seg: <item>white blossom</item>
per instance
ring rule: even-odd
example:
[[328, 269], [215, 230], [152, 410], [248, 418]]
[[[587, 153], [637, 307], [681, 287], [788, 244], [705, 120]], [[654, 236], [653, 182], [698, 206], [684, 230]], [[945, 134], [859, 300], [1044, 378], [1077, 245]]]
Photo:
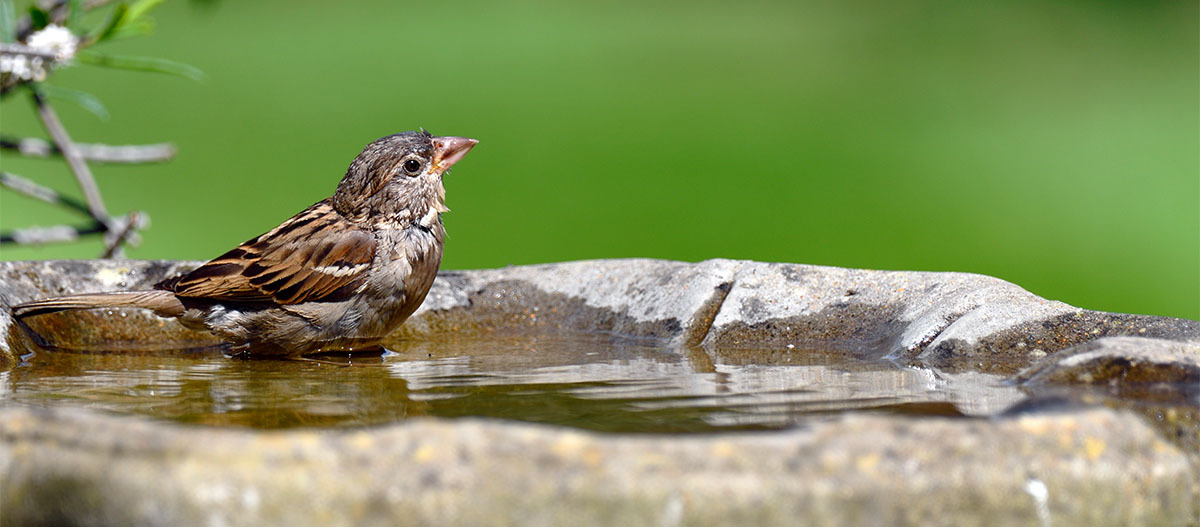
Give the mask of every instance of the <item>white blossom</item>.
[[27, 57], [23, 55], [0, 55], [0, 73], [8, 73], [22, 80], [29, 80], [33, 78], [33, 74]]
[[51, 24], [29, 36], [26, 40], [25, 47], [36, 52], [53, 54], [54, 58], [48, 59], [34, 55], [16, 53], [0, 54], [0, 74], [8, 74], [21, 80], [41, 81], [45, 79], [47, 71], [71, 60], [77, 51], [78, 39], [66, 28], [55, 24]]
[[78, 39], [66, 28], [55, 24], [51, 24], [29, 36], [26, 42], [28, 46], [44, 52], [50, 52], [55, 54], [55, 63], [70, 60], [75, 54], [77, 47]]

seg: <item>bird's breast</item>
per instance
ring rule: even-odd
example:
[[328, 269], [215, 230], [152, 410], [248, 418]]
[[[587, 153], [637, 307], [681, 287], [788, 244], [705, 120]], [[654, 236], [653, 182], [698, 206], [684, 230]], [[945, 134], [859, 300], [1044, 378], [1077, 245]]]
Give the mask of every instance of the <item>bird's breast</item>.
[[442, 241], [437, 232], [417, 227], [413, 228], [377, 231], [378, 247], [369, 276], [360, 290], [355, 303], [360, 316], [357, 333], [367, 336], [383, 336], [392, 331], [417, 309], [427, 294], [435, 278], [442, 254]]

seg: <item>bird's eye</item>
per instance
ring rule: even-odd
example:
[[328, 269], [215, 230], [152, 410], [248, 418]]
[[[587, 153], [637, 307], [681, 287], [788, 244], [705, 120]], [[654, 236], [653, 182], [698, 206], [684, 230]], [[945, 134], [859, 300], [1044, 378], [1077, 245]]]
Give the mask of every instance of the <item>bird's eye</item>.
[[423, 167], [423, 163], [416, 159], [409, 159], [403, 162], [403, 169], [406, 174], [410, 176], [415, 176], [420, 174]]

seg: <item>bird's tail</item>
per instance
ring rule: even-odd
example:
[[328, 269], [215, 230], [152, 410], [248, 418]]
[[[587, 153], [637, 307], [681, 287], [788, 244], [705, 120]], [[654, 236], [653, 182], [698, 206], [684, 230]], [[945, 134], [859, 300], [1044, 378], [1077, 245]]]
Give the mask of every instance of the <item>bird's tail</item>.
[[79, 294], [41, 300], [19, 304], [12, 307], [13, 317], [21, 318], [70, 310], [117, 307], [133, 307], [149, 309], [161, 316], [173, 317], [182, 315], [184, 311], [183, 303], [171, 291], [150, 290], [142, 291], [95, 293]]

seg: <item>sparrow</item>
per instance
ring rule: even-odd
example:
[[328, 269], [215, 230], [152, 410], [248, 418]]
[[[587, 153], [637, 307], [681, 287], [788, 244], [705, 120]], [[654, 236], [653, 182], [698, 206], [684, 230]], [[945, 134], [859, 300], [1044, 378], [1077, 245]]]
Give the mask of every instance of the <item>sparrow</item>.
[[15, 320], [67, 310], [121, 307], [147, 308], [160, 316], [177, 318], [185, 327], [207, 331], [229, 343], [233, 355], [298, 357], [333, 352], [354, 352], [380, 349], [380, 341], [405, 321], [424, 300], [436, 276], [442, 256], [445, 232], [440, 215], [447, 211], [443, 175], [479, 141], [461, 137], [435, 137], [423, 130], [386, 136], [368, 144], [353, 161], [332, 196], [314, 204], [273, 229], [246, 242], [191, 271], [156, 283], [152, 290], [79, 294], [22, 303], [11, 308]]

